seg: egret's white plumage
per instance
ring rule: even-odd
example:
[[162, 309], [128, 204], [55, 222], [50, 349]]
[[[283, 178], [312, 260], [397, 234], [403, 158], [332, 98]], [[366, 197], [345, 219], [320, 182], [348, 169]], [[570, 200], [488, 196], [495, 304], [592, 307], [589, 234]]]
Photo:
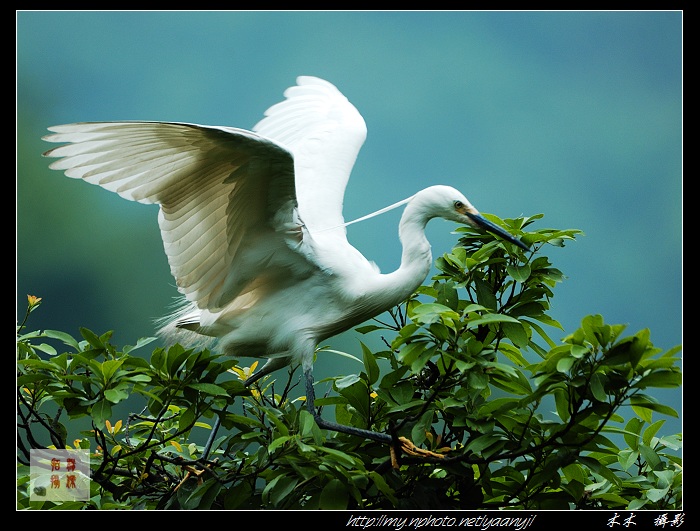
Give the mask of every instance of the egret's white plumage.
[[434, 216], [485, 228], [518, 245], [523, 244], [483, 218], [460, 192], [449, 186], [432, 186], [417, 193], [407, 201], [398, 229], [403, 251], [400, 268], [384, 275], [347, 241], [342, 210], [344, 192], [355, 160], [366, 136], [366, 124], [356, 108], [330, 82], [302, 75], [285, 93], [286, 99], [269, 108], [253, 130], [162, 122], [96, 122], [54, 126], [45, 141], [66, 143], [44, 154], [58, 159], [49, 167], [110, 190], [129, 200], [160, 205], [159, 224], [172, 275], [188, 303], [163, 329], [167, 334], [189, 333], [218, 339], [220, 348], [232, 355], [268, 358], [268, 362], [250, 381], [292, 362], [301, 362], [306, 377], [309, 408], [313, 410], [312, 363], [316, 344], [375, 316], [404, 301], [425, 279], [432, 264], [431, 250], [423, 229]]

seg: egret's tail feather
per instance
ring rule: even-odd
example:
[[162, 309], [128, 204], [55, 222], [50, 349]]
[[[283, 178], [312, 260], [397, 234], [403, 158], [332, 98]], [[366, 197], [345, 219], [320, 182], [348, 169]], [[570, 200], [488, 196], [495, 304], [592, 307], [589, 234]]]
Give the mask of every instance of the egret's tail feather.
[[211, 348], [218, 340], [214, 337], [209, 337], [201, 334], [194, 331], [199, 321], [198, 316], [200, 312], [196, 305], [183, 297], [177, 300], [172, 306], [174, 309], [171, 313], [161, 318], [156, 319], [155, 323], [158, 328], [157, 335], [169, 346], [178, 343], [187, 348]]

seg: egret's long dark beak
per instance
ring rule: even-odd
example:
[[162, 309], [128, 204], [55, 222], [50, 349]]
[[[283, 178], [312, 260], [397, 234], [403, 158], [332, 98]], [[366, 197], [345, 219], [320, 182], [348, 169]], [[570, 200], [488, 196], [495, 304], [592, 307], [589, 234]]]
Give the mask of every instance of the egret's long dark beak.
[[469, 212], [464, 213], [479, 227], [493, 233], [525, 250], [530, 250], [526, 244], [514, 237], [506, 231], [480, 215]]

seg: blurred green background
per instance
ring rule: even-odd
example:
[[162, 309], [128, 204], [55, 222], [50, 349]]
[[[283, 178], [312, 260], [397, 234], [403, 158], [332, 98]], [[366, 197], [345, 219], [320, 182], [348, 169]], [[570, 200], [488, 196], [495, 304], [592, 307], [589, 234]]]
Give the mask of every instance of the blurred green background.
[[[570, 334], [586, 314], [601, 313], [607, 323], [628, 323], [627, 333], [650, 327], [652, 341], [663, 350], [682, 343], [682, 11], [548, 12], [235, 12], [105, 12], [17, 11], [17, 316], [23, 318], [27, 293], [44, 298], [42, 308], [31, 317], [30, 328], [63, 330], [77, 337], [79, 326], [101, 333], [115, 329], [114, 342], [122, 346], [154, 333], [153, 320], [165, 314], [177, 293], [162, 248], [156, 219], [157, 207], [136, 204], [48, 169], [49, 160], [40, 155], [51, 146], [41, 140], [48, 126], [79, 121], [122, 120], [164, 120], [251, 128], [299, 75], [315, 75], [333, 82], [363, 113], [369, 131], [346, 192], [345, 217], [350, 220], [404, 198], [431, 184], [448, 184], [461, 189], [478, 209], [504, 217], [546, 215], [534, 228], [580, 228], [587, 235], [561, 249], [546, 249], [548, 257], [569, 278], [556, 288], [551, 314]], [[401, 252], [396, 232], [400, 210], [349, 227], [349, 240], [386, 273], [398, 266]], [[427, 229], [436, 258], [457, 242], [453, 224], [434, 220]], [[319, 358], [316, 376], [356, 372], [361, 367], [330, 353]], [[361, 357], [359, 341], [380, 341], [349, 331], [328, 344]], [[658, 397], [681, 411], [682, 392], [676, 390]], [[668, 419], [665, 430], [681, 431], [681, 419]], [[566, 334], [549, 330], [556, 339]]]

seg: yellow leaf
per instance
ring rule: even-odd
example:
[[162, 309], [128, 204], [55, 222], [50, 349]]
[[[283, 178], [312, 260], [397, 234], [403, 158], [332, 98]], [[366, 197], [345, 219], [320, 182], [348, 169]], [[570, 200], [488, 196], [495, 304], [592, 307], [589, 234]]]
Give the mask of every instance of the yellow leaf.
[[27, 295], [28, 303], [30, 307], [33, 307], [38, 305], [42, 300], [42, 298], [31, 295]]
[[180, 452], [182, 452], [182, 448], [180, 444], [177, 441], [171, 440], [170, 443], [172, 445]]
[[245, 373], [242, 368], [237, 367], [233, 367], [228, 371], [233, 371], [238, 377], [241, 381], [246, 379]]

